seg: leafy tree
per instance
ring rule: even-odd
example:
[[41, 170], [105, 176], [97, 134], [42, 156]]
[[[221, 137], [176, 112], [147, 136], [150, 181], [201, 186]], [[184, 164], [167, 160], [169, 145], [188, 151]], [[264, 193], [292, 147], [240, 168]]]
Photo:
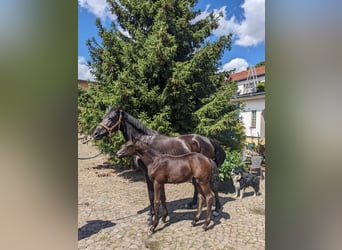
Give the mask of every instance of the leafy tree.
[[262, 61], [258, 63], [254, 66], [256, 67], [263, 66], [261, 65], [266, 65], [265, 61]]
[[237, 84], [233, 81], [228, 84], [224, 85], [214, 94], [210, 97], [207, 103], [195, 112], [196, 115], [200, 121], [195, 130], [197, 133], [205, 135], [211, 138], [214, 138], [231, 150], [239, 150], [242, 148], [245, 137], [244, 129], [242, 121], [239, 118], [239, 114], [243, 104], [232, 104], [231, 97], [237, 92]]
[[[81, 91], [79, 97], [79, 124], [82, 130], [90, 134], [105, 112], [107, 106], [119, 107], [141, 120], [146, 126], [165, 134], [172, 135], [194, 132], [203, 119], [197, 117], [196, 111], [201, 109], [208, 101], [214, 99], [211, 95], [216, 93], [217, 89], [221, 87], [223, 80], [223, 74], [217, 73], [223, 51], [231, 48], [231, 34], [219, 37], [216, 41], [211, 42], [207, 39], [210, 35], [212, 30], [218, 27], [219, 16], [212, 13], [204, 19], [195, 22], [194, 18], [201, 14], [201, 11], [194, 11], [197, 0], [149, 0], [145, 1], [135, 0], [107, 0], [111, 10], [117, 17], [117, 23], [112, 23], [108, 29], [104, 27], [98, 19], [96, 23], [101, 43], [92, 38], [87, 41], [91, 59], [88, 63], [97, 80], [98, 84], [92, 84], [86, 93]], [[216, 135], [229, 136], [229, 132]], [[117, 149], [118, 145], [112, 145]]]

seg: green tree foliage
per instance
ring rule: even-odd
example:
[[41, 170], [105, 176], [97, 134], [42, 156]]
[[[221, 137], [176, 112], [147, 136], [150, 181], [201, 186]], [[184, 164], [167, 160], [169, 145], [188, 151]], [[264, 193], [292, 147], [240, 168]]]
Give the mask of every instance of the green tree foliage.
[[256, 92], [265, 92], [265, 84], [267, 83], [263, 82], [259, 82], [256, 87]]
[[266, 65], [265, 61], [262, 61], [260, 62], [256, 64], [255, 63], [255, 67], [260, 67], [258, 66]]
[[209, 98], [207, 103], [194, 113], [200, 119], [195, 131], [200, 134], [205, 135], [211, 138], [214, 138], [227, 147], [232, 150], [239, 150], [242, 148], [245, 137], [244, 128], [242, 123], [239, 118], [239, 113], [242, 106], [241, 104], [233, 104], [231, 101], [231, 97], [237, 92], [237, 86], [235, 82], [231, 82], [220, 87], [218, 91]]
[[[148, 127], [164, 134], [172, 135], [188, 133], [193, 133], [196, 127], [200, 128], [203, 117], [198, 118], [196, 111], [201, 109], [204, 104], [213, 99], [212, 95], [221, 87], [224, 75], [217, 72], [223, 52], [231, 48], [231, 34], [219, 37], [216, 41], [208, 42], [212, 30], [218, 27], [218, 17], [212, 13], [204, 19], [196, 22], [192, 20], [202, 12], [193, 10], [198, 1], [180, 0], [148, 0], [144, 1], [136, 0], [108, 0], [111, 11], [117, 16], [117, 23], [112, 23], [110, 28], [105, 28], [97, 19], [98, 34], [102, 41], [98, 42], [93, 37], [86, 42], [92, 59], [88, 63], [97, 80], [98, 84], [92, 84], [88, 90], [79, 92], [79, 126], [85, 133], [91, 133], [104, 114], [108, 105], [121, 108], [139, 119]], [[215, 135], [218, 140], [220, 136], [230, 136], [230, 132]], [[229, 118], [229, 122], [216, 126], [223, 126], [234, 123]]]

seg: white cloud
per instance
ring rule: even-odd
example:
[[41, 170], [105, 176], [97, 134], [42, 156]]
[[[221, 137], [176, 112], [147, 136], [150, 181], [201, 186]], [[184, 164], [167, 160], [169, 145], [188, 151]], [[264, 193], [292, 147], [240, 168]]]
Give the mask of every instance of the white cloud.
[[97, 17], [104, 21], [108, 18], [109, 20], [114, 21], [116, 20], [116, 16], [111, 13], [109, 9], [109, 7], [106, 1], [107, 0], [78, 0], [78, 4], [83, 8], [87, 9], [87, 11], [93, 14]]
[[123, 29], [120, 25], [117, 25], [117, 28], [119, 32], [128, 38], [132, 38], [131, 37], [128, 31]]
[[91, 73], [88, 66], [87, 67], [86, 61], [84, 57], [78, 56], [78, 79], [82, 80], [86, 80], [95, 81], [95, 78]]
[[244, 46], [256, 45], [265, 40], [265, 0], [246, 0], [242, 7], [244, 10], [244, 14], [246, 19], [238, 26], [237, 33], [239, 38], [236, 42], [237, 45]]
[[[102, 20], [102, 22], [106, 21], [108, 17], [109, 21], [116, 21], [117, 17], [113, 14], [110, 12], [109, 7], [106, 1], [107, 0], [78, 0], [78, 2], [79, 6], [86, 9], [86, 10]], [[122, 29], [120, 25], [118, 24], [117, 23], [117, 27], [120, 32], [127, 37], [131, 37], [128, 31]]]
[[[242, 13], [245, 18], [241, 23], [237, 22], [235, 16], [232, 16], [228, 21], [226, 18], [226, 6], [224, 6], [219, 9], [214, 9], [213, 11], [215, 15], [218, 15], [221, 11], [223, 15], [219, 21], [219, 27], [215, 30], [213, 30], [213, 35], [217, 36], [226, 35], [230, 33], [234, 34], [236, 39], [234, 44], [241, 46], [255, 46], [264, 41], [265, 39], [265, 0], [245, 0], [241, 7], [243, 9], [243, 13]], [[209, 5], [207, 5], [205, 10], [198, 16], [191, 22], [195, 22], [205, 18], [210, 14]]]
[[213, 10], [216, 16], [217, 15], [221, 12], [223, 13], [223, 18], [222, 16], [219, 20], [219, 25], [217, 29], [213, 30], [213, 35], [218, 36], [224, 35], [228, 35], [229, 33], [233, 33], [233, 35], [239, 37], [239, 35], [237, 31], [239, 26], [239, 24], [235, 21], [235, 17], [234, 16], [232, 17], [228, 20], [226, 18], [226, 6], [224, 6], [219, 9], [215, 9]]
[[222, 70], [219, 71], [229, 71], [235, 69], [235, 73], [240, 72], [246, 70], [249, 65], [247, 61], [245, 59], [241, 58], [237, 58], [233, 59], [229, 62], [223, 65]]
[[192, 24], [197, 22], [206, 18], [210, 13], [208, 10], [210, 7], [209, 3], [208, 6], [207, 4], [205, 10], [200, 13], [202, 14], [200, 14], [193, 19], [189, 21], [191, 22], [189, 23], [193, 23]]

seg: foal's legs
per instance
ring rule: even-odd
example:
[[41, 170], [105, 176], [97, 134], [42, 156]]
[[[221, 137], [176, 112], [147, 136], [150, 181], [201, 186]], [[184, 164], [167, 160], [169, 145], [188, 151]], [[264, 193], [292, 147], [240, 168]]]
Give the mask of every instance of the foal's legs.
[[[211, 185], [211, 189], [213, 190], [215, 198], [215, 209], [213, 213], [214, 216], [218, 216], [222, 207], [222, 206], [219, 199], [218, 192], [218, 180], [213, 180], [212, 184]], [[196, 186], [195, 181], [193, 178], [192, 182], [194, 186], [194, 195], [192, 200], [190, 203], [186, 204], [186, 208], [188, 208], [190, 209], [197, 204], [198, 197], [198, 193], [199, 195], [197, 184]]]
[[203, 192], [199, 186], [198, 183], [195, 183], [196, 186], [199, 193], [199, 203], [196, 215], [194, 217], [192, 222], [192, 226], [194, 226], [199, 219], [200, 217], [203, 206], [204, 201], [204, 197]]
[[191, 202], [186, 204], [185, 207], [189, 209], [192, 209], [194, 205], [195, 206], [197, 204], [198, 198], [198, 193], [197, 186], [195, 182], [195, 180], [193, 177], [192, 182], [192, 183], [194, 187], [194, 193], [193, 198]]
[[[148, 193], [150, 204], [149, 212], [148, 223], [150, 225], [152, 225], [152, 220], [155, 213], [154, 210], [154, 188], [153, 184], [149, 178], [147, 174], [147, 172], [145, 172], [146, 176], [146, 181], [147, 185]], [[169, 212], [168, 211], [166, 205], [166, 198], [164, 186], [163, 184], [160, 195], [160, 199], [163, 207], [163, 216], [162, 218], [164, 223]]]
[[205, 184], [200, 184], [201, 189], [203, 192], [206, 200], [207, 208], [206, 219], [204, 224], [203, 227], [204, 230], [207, 230], [208, 225], [210, 224], [211, 218], [211, 214], [213, 199], [212, 191], [211, 191], [209, 183], [203, 183]]
[[149, 233], [154, 233], [154, 231], [157, 226], [159, 222], [159, 211], [160, 201], [161, 191], [163, 184], [157, 183], [159, 182], [154, 181], [154, 216], [152, 225], [150, 228]]
[[163, 209], [162, 221], [165, 222], [166, 220], [167, 214], [168, 216], [168, 212], [166, 204], [165, 188], [165, 186], [166, 185], [162, 184], [161, 189], [161, 201]]
[[153, 184], [149, 178], [148, 174], [146, 169], [144, 169], [146, 181], [148, 193], [150, 205], [149, 210], [148, 224], [151, 225], [153, 216], [154, 214], [154, 208], [153, 210], [154, 202], [154, 188]]
[[198, 209], [197, 213], [194, 218], [192, 222], [193, 227], [199, 219], [200, 217], [201, 211], [203, 206], [203, 202], [204, 198], [206, 199], [207, 209], [206, 218], [203, 227], [204, 230], [207, 230], [209, 223], [210, 225], [211, 217], [211, 212], [212, 208], [213, 198], [212, 192], [210, 188], [210, 184], [208, 183], [200, 183], [202, 184], [198, 184], [198, 190], [201, 195], [200, 196], [200, 200]]

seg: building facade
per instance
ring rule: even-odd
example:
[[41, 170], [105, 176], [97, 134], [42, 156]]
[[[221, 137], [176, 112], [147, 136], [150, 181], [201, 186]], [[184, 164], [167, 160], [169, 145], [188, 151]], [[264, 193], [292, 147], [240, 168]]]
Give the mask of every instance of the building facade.
[[232, 74], [226, 81], [236, 81], [238, 89], [236, 96], [232, 97], [232, 102], [243, 103], [244, 107], [240, 114], [240, 118], [242, 119], [245, 129], [246, 137], [246, 143], [253, 143], [256, 145], [265, 144], [265, 89], [261, 87], [257, 88], [261, 83], [265, 83], [265, 65], [257, 67], [250, 67], [248, 70]]

